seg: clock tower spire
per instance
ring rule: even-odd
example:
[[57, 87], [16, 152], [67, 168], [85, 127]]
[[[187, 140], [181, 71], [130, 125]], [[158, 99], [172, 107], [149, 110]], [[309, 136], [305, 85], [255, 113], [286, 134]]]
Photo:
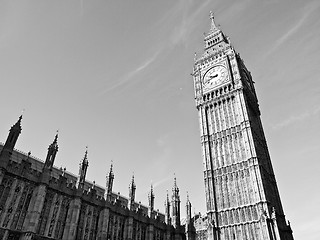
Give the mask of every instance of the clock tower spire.
[[217, 29], [214, 19], [214, 15], [212, 11], [210, 11], [211, 26], [211, 32], [216, 31], [214, 30], [218, 30]]
[[292, 230], [286, 222], [268, 149], [260, 117], [260, 112], [257, 98], [251, 75], [240, 56], [232, 47], [229, 40], [215, 24], [213, 13], [210, 12], [211, 25], [210, 32], [204, 37], [205, 45], [203, 54], [195, 60], [193, 71], [196, 107], [198, 109], [203, 162], [207, 214], [209, 220], [208, 239], [228, 240], [241, 239], [270, 240], [293, 240]]

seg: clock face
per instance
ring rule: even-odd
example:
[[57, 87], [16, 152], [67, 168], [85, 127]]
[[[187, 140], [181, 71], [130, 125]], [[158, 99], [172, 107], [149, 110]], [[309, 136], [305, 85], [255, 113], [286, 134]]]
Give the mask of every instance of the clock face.
[[211, 88], [220, 84], [226, 80], [228, 75], [227, 67], [220, 65], [213, 67], [206, 72], [203, 78], [203, 85], [205, 89], [210, 88]]

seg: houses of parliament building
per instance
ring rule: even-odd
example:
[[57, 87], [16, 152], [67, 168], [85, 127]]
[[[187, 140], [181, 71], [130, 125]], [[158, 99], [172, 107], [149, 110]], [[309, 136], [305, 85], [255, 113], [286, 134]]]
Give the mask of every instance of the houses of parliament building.
[[195, 100], [199, 118], [205, 189], [206, 214], [191, 216], [191, 202], [187, 199], [186, 208], [187, 214], [184, 220], [180, 219], [180, 202], [179, 189], [174, 179], [171, 197], [166, 196], [164, 214], [154, 209], [154, 194], [152, 185], [148, 197], [148, 207], [136, 202], [135, 197], [136, 186], [133, 177], [129, 187], [129, 196], [125, 197], [113, 191], [114, 175], [112, 165], [106, 177], [105, 187], [98, 186], [86, 180], [88, 161], [87, 150], [80, 164], [77, 176], [55, 167], [54, 163], [58, 150], [58, 134], [48, 148], [46, 159], [42, 161], [14, 148], [21, 132], [22, 115], [11, 128], [5, 143], [0, 146], [0, 240], [47, 240], [51, 239], [78, 240], [192, 240], [200, 239], [217, 240], [293, 240], [292, 230], [284, 215], [261, 121], [258, 101], [251, 75], [240, 56], [233, 48], [228, 37], [216, 26], [212, 13], [210, 32], [204, 37], [205, 45], [203, 54], [195, 58], [193, 73]]

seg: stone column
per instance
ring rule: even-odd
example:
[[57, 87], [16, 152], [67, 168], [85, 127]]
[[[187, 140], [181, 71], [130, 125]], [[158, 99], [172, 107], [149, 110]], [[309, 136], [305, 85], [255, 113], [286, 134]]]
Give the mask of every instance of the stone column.
[[67, 216], [66, 223], [63, 235], [63, 240], [75, 240], [77, 231], [77, 227], [80, 213], [81, 204], [81, 200], [80, 198], [76, 198], [71, 201]]
[[0, 226], [4, 228], [6, 228], [5, 233], [2, 239], [3, 240], [7, 240], [9, 236], [9, 229], [14, 217], [15, 212], [16, 212], [19, 201], [23, 191], [23, 187], [24, 183], [21, 184], [17, 179], [14, 179], [13, 183], [12, 183], [8, 198], [7, 199], [6, 204], [4, 207], [4, 212], [2, 216], [2, 219], [0, 219]]
[[272, 231], [270, 227], [269, 219], [267, 215], [267, 212], [263, 211], [263, 209], [261, 209], [262, 211], [260, 219], [260, 222], [262, 231], [263, 239], [266, 240], [274, 240], [274, 238], [272, 236]]
[[26, 233], [19, 239], [22, 240], [27, 240], [32, 239], [33, 234], [36, 233], [37, 228], [38, 226], [40, 215], [42, 211], [47, 190], [45, 185], [40, 185], [34, 190], [30, 203], [26, 217], [23, 225], [23, 229]]
[[97, 239], [99, 240], [103, 240], [107, 239], [109, 221], [110, 211], [108, 208], [106, 208], [102, 210], [99, 215], [99, 220], [97, 234]]
[[133, 238], [133, 218], [131, 217], [130, 216], [127, 220], [126, 225], [126, 229], [124, 234], [128, 237], [125, 238], [128, 240], [132, 240]]
[[195, 240], [196, 238], [196, 231], [193, 225], [191, 227], [188, 223], [188, 225], [186, 225], [186, 240]]
[[171, 227], [172, 226], [168, 225], [166, 230], [165, 239], [166, 240], [171, 240]]
[[211, 223], [210, 222], [207, 230], [207, 239], [217, 240], [221, 238], [219, 238], [219, 233], [217, 228]]
[[5, 175], [5, 170], [2, 168], [0, 168], [0, 186], [1, 184], [3, 179]]
[[[13, 199], [14, 197], [15, 189], [17, 185], [17, 179], [14, 179], [12, 183], [11, 187], [8, 194], [8, 199], [7, 197], [6, 203], [3, 209], [2, 208], [3, 213], [0, 219], [0, 226], [3, 227], [5, 219], [5, 218], [9, 217], [7, 216], [8, 214], [8, 209], [9, 209], [11, 204], [10, 203], [15, 199]], [[11, 212], [12, 214], [12, 210], [11, 208]]]
[[279, 228], [278, 230], [278, 225], [276, 217], [276, 212], [274, 206], [272, 209], [271, 217], [270, 221], [272, 226], [273, 231], [275, 240], [278, 240], [282, 239], [280, 237]]
[[149, 225], [147, 228], [147, 235], [146, 239], [154, 239], [154, 226], [153, 225]]
[[25, 233], [21, 236], [19, 240], [32, 240], [34, 233], [28, 232], [26, 233]]

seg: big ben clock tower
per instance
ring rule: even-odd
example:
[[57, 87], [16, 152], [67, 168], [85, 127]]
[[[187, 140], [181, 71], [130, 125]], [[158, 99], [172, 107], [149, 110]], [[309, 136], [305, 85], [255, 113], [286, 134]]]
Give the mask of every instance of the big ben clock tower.
[[211, 27], [210, 31], [205, 37], [205, 46], [204, 53], [199, 58], [195, 58], [193, 73], [196, 105], [199, 114], [202, 151], [207, 214], [209, 220], [207, 234], [207, 239], [222, 240], [248, 239], [253, 240], [293, 240], [291, 227], [286, 221], [277, 186], [260, 117], [258, 101], [251, 75], [240, 56], [231, 45], [229, 40], [215, 24], [213, 14], [210, 13]]

